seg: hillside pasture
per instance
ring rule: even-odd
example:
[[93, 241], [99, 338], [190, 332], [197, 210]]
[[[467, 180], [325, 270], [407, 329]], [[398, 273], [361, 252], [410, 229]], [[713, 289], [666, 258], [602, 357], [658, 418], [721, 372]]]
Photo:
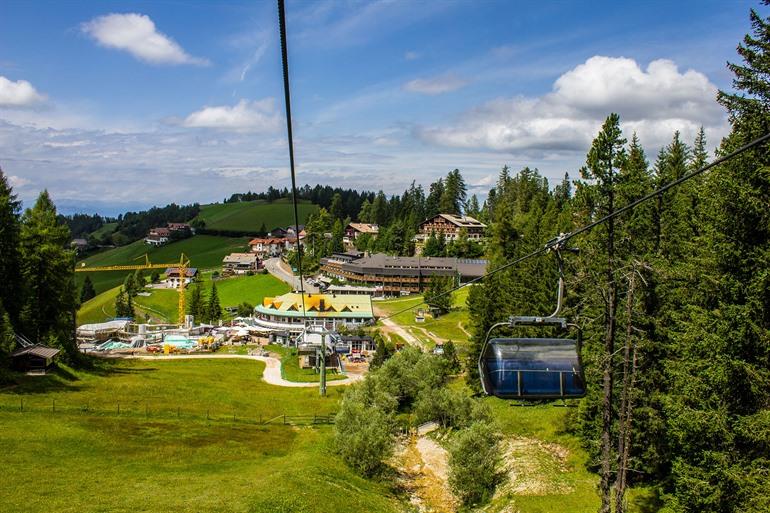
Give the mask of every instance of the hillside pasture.
[[[201, 210], [196, 219], [204, 221], [206, 229], [256, 232], [264, 225], [268, 231], [278, 227], [284, 228], [294, 224], [294, 213], [292, 203], [287, 199], [280, 199], [272, 202], [261, 200], [232, 203], [219, 203], [200, 206]], [[318, 211], [318, 206], [306, 201], [301, 201], [298, 206], [299, 222], [304, 225], [309, 215]]]
[[[197, 235], [190, 238], [174, 242], [158, 247], [151, 246], [140, 240], [127, 245], [98, 253], [76, 263], [78, 268], [83, 268], [83, 262], [86, 267], [141, 264], [145, 261], [143, 257], [146, 253], [152, 263], [171, 263], [178, 262], [182, 253], [188, 257], [191, 266], [201, 268], [212, 268], [220, 266], [223, 258], [230, 253], [248, 251], [248, 239], [241, 237], [236, 238], [205, 235]], [[101, 271], [88, 273], [82, 272], [76, 273], [77, 282], [79, 287], [85, 278], [86, 274], [90, 275], [97, 294], [121, 284], [129, 271]], [[144, 272], [148, 275], [152, 271], [148, 270]], [[158, 269], [162, 273], [164, 269]]]

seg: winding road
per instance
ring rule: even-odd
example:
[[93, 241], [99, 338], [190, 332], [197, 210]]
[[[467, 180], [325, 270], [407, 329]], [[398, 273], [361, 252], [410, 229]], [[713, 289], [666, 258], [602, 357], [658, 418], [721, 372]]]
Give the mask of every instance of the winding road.
[[[264, 261], [264, 268], [272, 275], [288, 284], [296, 291], [300, 289], [300, 279], [293, 274], [290, 267], [279, 258], [271, 258]], [[306, 293], [318, 293], [320, 289], [306, 282], [305, 280], [304, 289]]]
[[[299, 387], [303, 388], [318, 387], [320, 383], [310, 382], [295, 382], [284, 379], [281, 375], [281, 362], [278, 358], [252, 355], [211, 354], [206, 355], [163, 355], [156, 356], [144, 355], [126, 356], [125, 358], [157, 361], [162, 360], [189, 359], [244, 359], [261, 361], [266, 364], [262, 377], [263, 381], [271, 385], [286, 387]], [[327, 381], [327, 386], [335, 386], [348, 385], [363, 379], [363, 374], [348, 374], [345, 379]]]

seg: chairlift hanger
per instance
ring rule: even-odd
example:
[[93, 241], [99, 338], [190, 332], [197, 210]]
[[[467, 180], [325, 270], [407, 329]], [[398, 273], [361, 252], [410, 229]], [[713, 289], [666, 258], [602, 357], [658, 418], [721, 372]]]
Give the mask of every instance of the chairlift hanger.
[[[556, 399], [577, 398], [585, 396], [585, 382], [580, 358], [581, 336], [577, 325], [568, 323], [567, 319], [558, 315], [562, 307], [564, 292], [563, 261], [560, 253], [565, 250], [577, 251], [573, 248], [565, 248], [566, 240], [563, 234], [547, 244], [548, 251], [554, 253], [557, 259], [559, 274], [556, 309], [550, 316], [512, 316], [506, 321], [494, 324], [488, 331], [479, 356], [478, 367], [483, 391], [488, 395], [493, 395], [505, 399]], [[492, 331], [503, 326], [514, 328], [525, 326], [536, 327], [555, 327], [563, 332], [572, 328], [577, 331], [577, 338], [538, 337], [534, 338], [491, 338]]]

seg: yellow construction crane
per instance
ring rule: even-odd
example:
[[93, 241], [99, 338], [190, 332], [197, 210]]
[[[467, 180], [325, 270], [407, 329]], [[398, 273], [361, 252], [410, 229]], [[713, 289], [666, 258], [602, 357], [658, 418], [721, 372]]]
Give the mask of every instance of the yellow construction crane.
[[[82, 262], [79, 267], [76, 267], [75, 272], [94, 272], [113, 271], [158, 269], [177, 268], [179, 275], [179, 284], [177, 289], [179, 294], [178, 309], [179, 321], [180, 325], [184, 325], [186, 311], [185, 302], [186, 273], [190, 262], [182, 252], [179, 262], [168, 264], [151, 263], [146, 252], [143, 256], [145, 260], [145, 264], [124, 265], [102, 266], [87, 267], [86, 263]], [[136, 258], [142, 258], [142, 256]]]

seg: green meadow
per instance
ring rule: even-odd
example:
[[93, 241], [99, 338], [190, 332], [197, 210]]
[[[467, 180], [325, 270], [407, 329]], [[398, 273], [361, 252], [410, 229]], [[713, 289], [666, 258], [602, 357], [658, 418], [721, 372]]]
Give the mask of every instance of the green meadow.
[[[140, 240], [127, 245], [101, 252], [77, 262], [76, 268], [82, 269], [88, 267], [143, 264], [145, 260], [143, 255], [147, 254], [152, 263], [162, 264], [179, 262], [182, 253], [189, 259], [191, 266], [204, 269], [217, 267], [221, 266], [222, 260], [225, 256], [233, 252], [243, 252], [248, 251], [248, 238], [241, 237], [235, 238], [206, 235], [197, 235], [190, 238], [157, 247], [151, 246]], [[91, 279], [98, 294], [123, 283], [127, 271], [102, 271], [89, 273], [81, 272], [76, 273], [76, 277], [79, 287], [87, 273]], [[149, 276], [152, 271], [146, 269], [145, 274]], [[158, 269], [161, 273], [165, 269]]]
[[[331, 448], [332, 428], [258, 425], [238, 420], [237, 415], [250, 418], [335, 412], [342, 390], [330, 389], [328, 398], [320, 398], [316, 389], [275, 388], [260, 381], [262, 362], [230, 360], [100, 362], [94, 371], [85, 372], [63, 369], [59, 374], [42, 377], [19, 377], [19, 385], [0, 390], [0, 463], [10, 486], [0, 487], [0, 503], [4, 512], [125, 512], [148, 511], [179, 512], [352, 512], [369, 511], [386, 513], [402, 511], [401, 503], [387, 482], [371, 481], [358, 476], [341, 462]], [[24, 413], [16, 406], [24, 400]], [[212, 420], [205, 420], [206, 409]]]
[[[269, 202], [261, 200], [232, 203], [219, 203], [203, 205], [197, 219], [204, 221], [207, 229], [255, 232], [259, 231], [263, 225], [268, 231], [280, 226], [284, 228], [294, 223], [294, 214], [292, 202], [284, 198]], [[304, 225], [309, 215], [318, 211], [318, 206], [306, 201], [301, 201], [298, 206], [299, 222]]]

